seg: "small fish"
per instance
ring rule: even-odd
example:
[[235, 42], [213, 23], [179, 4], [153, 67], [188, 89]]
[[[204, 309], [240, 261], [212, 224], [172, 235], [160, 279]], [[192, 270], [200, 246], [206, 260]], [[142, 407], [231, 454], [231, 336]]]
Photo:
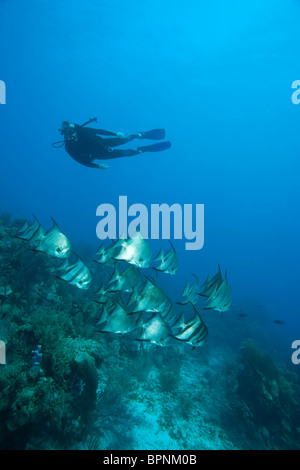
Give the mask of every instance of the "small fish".
[[116, 292], [108, 291], [107, 288], [104, 288], [103, 283], [95, 293], [96, 297], [92, 300], [95, 302], [101, 305], [106, 305], [107, 308], [109, 306], [111, 302], [118, 303], [125, 309], [126, 307], [121, 296], [120, 297], [120, 292]]
[[274, 320], [274, 323], [277, 324], [281, 325], [285, 324], [285, 322], [280, 320]]
[[248, 317], [248, 314], [244, 313], [239, 313], [238, 316], [241, 317]]
[[205, 288], [200, 295], [207, 297], [207, 305], [204, 309], [211, 309], [222, 312], [228, 311], [231, 305], [232, 301], [232, 292], [227, 279], [227, 273], [226, 271], [224, 280], [222, 279], [220, 267], [219, 265], [219, 271], [210, 282], [209, 278], [204, 282]]
[[152, 312], [162, 312], [165, 314], [169, 311], [170, 305], [170, 300], [163, 290], [152, 282], [148, 277], [141, 292], [137, 294], [135, 288], [128, 302], [129, 305], [135, 301], [135, 305], [133, 309], [131, 309], [129, 313]]
[[165, 342], [169, 340], [172, 333], [171, 329], [167, 322], [165, 322], [159, 313], [155, 313], [147, 320], [142, 322], [141, 327], [141, 331], [142, 329], [140, 336], [136, 339], [139, 341], [144, 341], [161, 346], [163, 346]]
[[66, 258], [70, 256], [71, 250], [71, 246], [69, 241], [67, 238], [60, 230], [54, 219], [51, 218], [53, 222], [52, 228], [38, 238], [37, 243], [33, 249], [36, 251], [42, 252], [47, 254], [50, 256], [60, 258]]
[[121, 334], [125, 334], [130, 332], [137, 328], [136, 323], [135, 317], [128, 315], [126, 309], [121, 305], [116, 302], [111, 301], [108, 307], [104, 305], [100, 319], [96, 326], [99, 328], [98, 332], [109, 333]]
[[170, 241], [171, 246], [170, 250], [166, 253], [161, 249], [158, 254], [154, 260], [155, 261], [160, 261], [160, 262], [159, 266], [153, 268], [155, 269], [155, 270], [163, 272], [168, 274], [173, 275], [177, 273], [179, 268], [179, 261], [174, 247]]
[[181, 315], [175, 324], [173, 325], [172, 330], [178, 328], [179, 328], [179, 332], [177, 334], [173, 334], [172, 337], [176, 339], [184, 342], [194, 347], [198, 347], [203, 345], [206, 342], [208, 334], [208, 329], [196, 308], [192, 305], [195, 313], [194, 317], [186, 322], [185, 323], [184, 315]]
[[114, 266], [117, 262], [114, 258], [117, 254], [119, 250], [119, 249], [114, 247], [115, 243], [113, 241], [110, 246], [106, 247], [102, 244], [97, 251], [96, 254], [99, 258], [94, 260], [97, 263], [101, 264], [105, 264], [109, 266]]
[[118, 265], [116, 265], [115, 269], [110, 280], [109, 279], [109, 284], [113, 284], [108, 288], [108, 291], [113, 292], [121, 291], [126, 292], [132, 292], [134, 287], [138, 288], [142, 282], [142, 279], [139, 270], [132, 265], [130, 265], [124, 270], [122, 274], [120, 274], [118, 269]]
[[179, 302], [177, 302], [178, 304], [183, 305], [191, 303], [191, 304], [196, 305], [199, 299], [199, 288], [198, 279], [197, 277], [194, 273], [193, 275], [195, 278], [194, 284], [190, 285], [188, 280], [186, 284], [182, 294], [182, 297], [186, 297], [183, 301]]
[[222, 277], [220, 267], [219, 265], [219, 270], [217, 274], [210, 280], [209, 274], [206, 280], [201, 287], [204, 287], [204, 289], [200, 294], [201, 296], [210, 297], [213, 293], [215, 291], [219, 288], [222, 282]]
[[58, 271], [62, 271], [62, 274], [57, 275], [58, 278], [63, 280], [70, 284], [75, 286], [80, 289], [87, 290], [90, 285], [92, 280], [92, 276], [89, 270], [79, 258], [73, 265], [66, 265], [65, 260], [62, 265], [58, 269]]
[[102, 283], [95, 293], [95, 297], [96, 296], [93, 300], [94, 300], [94, 302], [101, 304], [105, 304], [108, 298], [111, 296], [106, 289]]
[[140, 268], [149, 268], [151, 263], [152, 258], [152, 254], [150, 246], [147, 242], [142, 236], [140, 232], [136, 232], [131, 238], [125, 239], [120, 238], [115, 244], [114, 247], [121, 248], [120, 252], [113, 259], [120, 261], [125, 261], [136, 266]]

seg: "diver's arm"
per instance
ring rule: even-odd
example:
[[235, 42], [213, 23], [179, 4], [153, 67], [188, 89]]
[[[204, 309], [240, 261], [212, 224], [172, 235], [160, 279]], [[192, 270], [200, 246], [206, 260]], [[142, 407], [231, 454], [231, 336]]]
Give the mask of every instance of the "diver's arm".
[[[90, 133], [97, 135], [112, 136], [116, 136], [119, 134], [117, 133], [101, 129], [96, 129], [88, 127], [88, 128], [85, 129], [88, 129]], [[82, 128], [89, 124], [93, 122], [97, 122], [97, 118], [90, 118], [88, 121], [78, 127]]]
[[96, 116], [95, 118], [90, 118], [88, 121], [78, 127], [82, 127], [80, 128], [87, 126], [85, 125], [89, 124], [93, 122], [96, 122], [97, 124], [98, 120]]
[[87, 167], [94, 168], [98, 168], [99, 170], [99, 164], [93, 163], [92, 161], [88, 161], [88, 157], [86, 155], [85, 157], [79, 156], [78, 157], [75, 155], [68, 152], [71, 157], [76, 161], [82, 165]]
[[81, 161], [81, 164], [87, 167], [93, 168], [97, 168], [97, 169], [101, 168], [99, 164], [91, 163], [93, 162], [87, 163], [82, 163]]
[[[88, 127], [89, 128], [86, 128], [90, 133], [95, 135], [114, 136], [120, 136], [124, 137], [124, 134], [118, 132], [118, 133], [101, 129], [96, 129]], [[88, 121], [78, 127], [82, 128], [89, 124], [93, 122], [97, 122], [97, 118], [90, 118]]]
[[108, 168], [110, 167], [106, 164], [98, 164], [90, 162], [91, 163], [82, 163], [81, 161], [81, 164], [87, 167], [100, 169], [103, 170]]

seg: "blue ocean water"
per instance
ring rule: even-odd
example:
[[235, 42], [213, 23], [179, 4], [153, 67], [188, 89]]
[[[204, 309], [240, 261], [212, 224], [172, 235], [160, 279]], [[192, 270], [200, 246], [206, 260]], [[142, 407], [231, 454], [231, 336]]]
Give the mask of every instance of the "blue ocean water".
[[[0, 107], [1, 138], [0, 181], [1, 209], [18, 218], [32, 219], [33, 212], [44, 227], [51, 227], [50, 215], [80, 252], [86, 244], [96, 250], [100, 243], [96, 236], [96, 207], [103, 203], [118, 205], [118, 196], [127, 195], [129, 204], [205, 204], [205, 242], [202, 250], [186, 251], [183, 240], [173, 240], [180, 262], [180, 272], [174, 277], [160, 277], [162, 284], [175, 300], [194, 272], [203, 283], [209, 273], [214, 276], [220, 266], [227, 273], [233, 296], [232, 309], [221, 316], [216, 312], [205, 312], [208, 326], [212, 315], [211, 346], [226, 351], [228, 344], [249, 336], [253, 327], [260, 331], [261, 345], [298, 373], [298, 369], [291, 362], [291, 343], [300, 336], [299, 283], [299, 129], [300, 107], [292, 103], [292, 82], [300, 79], [299, 28], [300, 4], [298, 0], [209, 1], [184, 3], [171, 1], [73, 1], [1, 0], [0, 5], [1, 80], [6, 84], [6, 104]], [[81, 124], [93, 116], [98, 116], [98, 128], [127, 133], [164, 127], [172, 146], [169, 151], [111, 160], [106, 171], [87, 168], [72, 160], [63, 148], [55, 150], [50, 144], [61, 139], [58, 129], [65, 119]], [[237, 315], [244, 311], [249, 316], [242, 318]], [[165, 239], [160, 245], [169, 247]], [[218, 333], [219, 324], [224, 335]]]

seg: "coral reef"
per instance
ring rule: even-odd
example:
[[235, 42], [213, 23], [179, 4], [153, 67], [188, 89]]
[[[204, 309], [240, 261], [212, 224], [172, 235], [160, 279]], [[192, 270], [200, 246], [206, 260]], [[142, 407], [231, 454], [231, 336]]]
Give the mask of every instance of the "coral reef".
[[[31, 252], [23, 242], [14, 238], [17, 221], [10, 226], [4, 225], [9, 220], [7, 216], [0, 219], [0, 250], [1, 262], [0, 285], [10, 285], [13, 292], [2, 301], [0, 307], [0, 323], [1, 339], [5, 342], [7, 351], [7, 364], [0, 369], [0, 448], [34, 448], [37, 444], [43, 448], [52, 440], [57, 448], [65, 448], [82, 438], [82, 429], [90, 424], [96, 401], [96, 392], [98, 385], [98, 369], [106, 353], [101, 339], [92, 340], [92, 329], [90, 325], [95, 314], [93, 306], [84, 296], [80, 298], [61, 285], [51, 273], [52, 261], [48, 257]], [[41, 435], [45, 435], [45, 442], [41, 442]]]
[[[239, 351], [237, 345], [247, 329], [239, 329], [232, 319], [221, 317], [209, 319], [211, 341], [203, 348], [194, 350], [180, 341], [165, 347], [132, 340], [129, 336], [103, 334], [94, 327], [99, 320], [99, 304], [92, 301], [93, 291], [80, 291], [55, 277], [56, 261], [43, 254], [32, 251], [25, 242], [16, 238], [15, 234], [24, 221], [10, 221], [9, 214], [0, 214], [0, 339], [6, 343], [7, 363], [0, 365], [0, 449], [7, 449], [272, 449], [300, 449], [300, 405], [298, 376], [284, 366], [276, 364], [271, 356], [251, 339], [243, 340]], [[106, 281], [107, 272], [100, 265], [92, 271], [97, 285]], [[249, 332], [254, 336], [257, 329], [250, 324]]]
[[240, 418], [240, 424], [235, 424], [246, 432], [247, 440], [257, 442], [260, 448], [277, 449], [292, 449], [300, 447], [299, 425], [300, 413], [300, 388], [297, 383], [298, 379], [297, 375], [285, 367], [275, 364], [271, 356], [265, 351], [258, 347], [252, 339], [245, 339], [241, 345], [241, 354], [237, 374], [236, 401], [233, 406], [236, 413]]

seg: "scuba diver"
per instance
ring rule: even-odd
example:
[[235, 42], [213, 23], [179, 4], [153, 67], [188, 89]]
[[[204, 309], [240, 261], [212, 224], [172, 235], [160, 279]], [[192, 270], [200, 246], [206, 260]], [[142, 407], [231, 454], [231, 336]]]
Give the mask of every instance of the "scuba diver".
[[[58, 148], [64, 145], [67, 152], [73, 159], [87, 167], [104, 169], [108, 168], [109, 165], [93, 163], [97, 159], [111, 159], [123, 157], [127, 157], [141, 154], [147, 152], [155, 152], [165, 150], [171, 147], [171, 143], [167, 141], [145, 146], [141, 146], [136, 149], [115, 149], [115, 147], [125, 144], [134, 139], [140, 139], [161, 140], [165, 138], [165, 129], [155, 129], [150, 131], [131, 134], [126, 135], [120, 132], [117, 133], [105, 130], [86, 127], [89, 123], [97, 122], [97, 118], [90, 118], [88, 121], [81, 125], [76, 124], [68, 121], [63, 121], [62, 125], [62, 129], [58, 129], [65, 140], [52, 143], [53, 148]], [[106, 136], [105, 138], [99, 136]]]

